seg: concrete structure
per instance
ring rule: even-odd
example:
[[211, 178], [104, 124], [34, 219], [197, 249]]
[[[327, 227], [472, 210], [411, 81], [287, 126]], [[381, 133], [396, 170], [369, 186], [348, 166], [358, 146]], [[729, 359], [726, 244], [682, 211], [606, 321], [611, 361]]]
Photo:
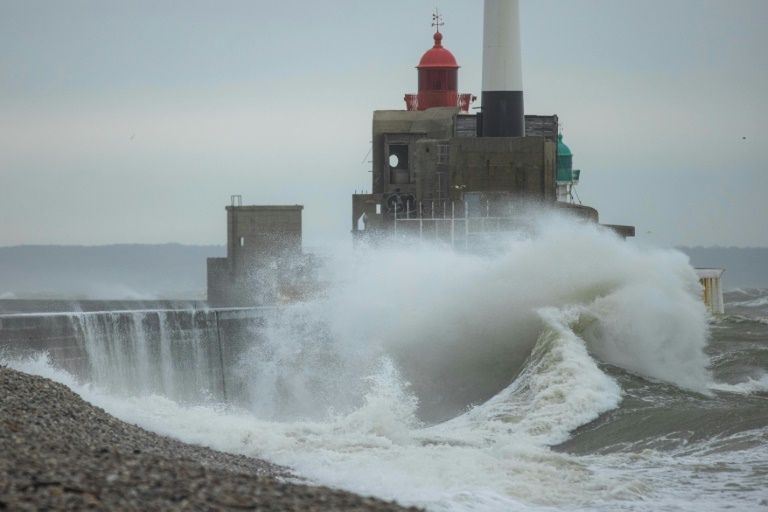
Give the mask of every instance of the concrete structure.
[[[572, 171], [571, 152], [561, 141], [557, 115], [533, 116], [523, 115], [521, 57], [518, 0], [485, 0], [483, 71], [483, 103], [480, 115], [469, 114], [469, 105], [476, 98], [468, 93], [458, 94], [458, 64], [452, 53], [443, 46], [442, 22], [438, 13], [433, 16], [434, 44], [422, 56], [417, 67], [418, 93], [405, 95], [406, 110], [374, 112], [372, 131], [372, 193], [352, 195], [352, 232], [356, 241], [379, 238], [383, 234], [405, 233], [434, 239], [469, 250], [479, 250], [497, 233], [521, 228], [530, 210], [555, 209], [597, 223], [599, 214], [594, 208], [573, 203], [572, 187], [578, 180], [579, 171]], [[313, 262], [301, 259], [301, 206], [242, 206], [240, 196], [233, 196], [232, 206], [227, 207], [228, 257], [208, 259], [208, 302], [214, 307], [274, 304], [311, 291]], [[634, 236], [634, 226], [611, 226], [621, 237]]]
[[[432, 84], [426, 72], [437, 70], [449, 78], [450, 91], [455, 92], [459, 67], [452, 55], [442, 46], [443, 36], [439, 31], [434, 34], [435, 45], [424, 54], [419, 65], [419, 94], [430, 94], [432, 108], [423, 109], [423, 102], [407, 103], [408, 110], [374, 112], [372, 131], [372, 187], [370, 193], [352, 195], [352, 232], [356, 240], [377, 238], [386, 233], [416, 233], [461, 247], [470, 247], [470, 239], [480, 240], [478, 229], [496, 232], [519, 228], [520, 217], [531, 209], [552, 208], [595, 222], [599, 221], [596, 209], [573, 203], [571, 192], [574, 181], [569, 150], [560, 157], [558, 147], [568, 149], [558, 138], [558, 116], [522, 116], [522, 80], [519, 69], [519, 35], [505, 32], [518, 26], [517, 1], [486, 1], [486, 47], [484, 51], [484, 103], [481, 116], [470, 114], [445, 94], [438, 97], [433, 90], [425, 91], [425, 83]], [[634, 236], [634, 226], [608, 226], [623, 237]], [[479, 223], [470, 219], [481, 217], [488, 220]], [[494, 87], [513, 88], [502, 91]], [[486, 72], [485, 65], [495, 68]], [[494, 84], [486, 92], [486, 84]], [[559, 187], [563, 191], [558, 202]], [[501, 109], [494, 114], [489, 109]]]
[[712, 268], [697, 268], [695, 270], [703, 288], [703, 300], [712, 315], [720, 315], [724, 314], [724, 308], [723, 293], [721, 285], [721, 277], [726, 269]]
[[242, 206], [241, 196], [232, 196], [232, 203], [227, 208], [227, 258], [208, 258], [208, 304], [214, 307], [249, 306], [275, 303], [279, 298], [278, 284], [271, 278], [280, 273], [288, 274], [287, 267], [292, 267], [301, 259], [302, 225], [302, 205], [279, 206]]
[[263, 341], [263, 326], [268, 324], [280, 326], [282, 321], [280, 308], [253, 308], [249, 309], [113, 311], [0, 315], [0, 357], [11, 359], [33, 358], [45, 354], [54, 367], [68, 372], [80, 382], [91, 382], [119, 394], [159, 394], [184, 403], [209, 403], [213, 400], [248, 406], [250, 402], [249, 394], [251, 375], [237, 371], [249, 350]]

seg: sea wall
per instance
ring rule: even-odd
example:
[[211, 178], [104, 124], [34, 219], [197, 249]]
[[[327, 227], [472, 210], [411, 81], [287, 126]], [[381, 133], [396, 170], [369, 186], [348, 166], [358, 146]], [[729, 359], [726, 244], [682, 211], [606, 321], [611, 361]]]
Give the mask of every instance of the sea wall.
[[93, 382], [114, 392], [130, 395], [141, 394], [157, 394], [188, 403], [202, 403], [210, 401], [247, 402], [247, 375], [241, 374], [239, 362], [247, 355], [247, 351], [263, 341], [266, 327], [280, 325], [280, 308], [249, 308], [245, 309], [210, 309], [115, 311], [43, 314], [22, 314], [0, 315], [0, 358], [23, 358], [47, 356], [52, 366], [68, 372], [81, 382]]

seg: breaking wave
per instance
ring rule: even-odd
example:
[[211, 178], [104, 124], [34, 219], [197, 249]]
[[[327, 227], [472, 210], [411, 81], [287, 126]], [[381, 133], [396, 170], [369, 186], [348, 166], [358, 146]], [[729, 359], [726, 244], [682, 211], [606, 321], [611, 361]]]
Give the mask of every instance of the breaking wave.
[[[700, 284], [685, 255], [676, 251], [640, 249], [597, 227], [560, 218], [541, 219], [533, 231], [509, 236], [499, 250], [487, 255], [457, 253], [446, 248], [398, 240], [330, 258], [324, 273], [330, 284], [321, 298], [284, 308], [280, 322], [264, 325], [261, 340], [237, 364], [237, 371], [249, 385], [249, 403], [238, 409], [205, 404], [182, 406], [171, 397], [151, 396], [116, 397], [102, 392], [100, 382], [87, 387], [68, 382], [86, 398], [119, 417], [166, 435], [228, 451], [267, 458], [320, 483], [439, 510], [477, 510], [559, 506], [612, 509], [611, 499], [631, 500], [649, 493], [648, 481], [612, 463], [601, 471], [599, 462], [553, 451], [549, 447], [566, 441], [574, 430], [619, 407], [625, 393], [605, 366], [701, 393], [709, 393], [713, 382], [707, 354], [708, 314], [700, 299]], [[36, 367], [16, 363], [22, 370], [37, 374]]]

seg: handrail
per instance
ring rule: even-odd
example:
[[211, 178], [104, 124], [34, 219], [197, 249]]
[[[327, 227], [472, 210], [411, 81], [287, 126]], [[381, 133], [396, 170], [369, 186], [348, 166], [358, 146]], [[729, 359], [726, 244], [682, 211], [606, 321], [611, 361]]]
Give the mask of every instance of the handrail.
[[470, 93], [458, 93], [454, 91], [439, 90], [441, 91], [422, 91], [418, 93], [411, 93], [405, 94], [404, 99], [407, 111], [425, 110], [429, 108], [445, 106], [454, 106], [459, 107], [462, 112], [468, 112], [470, 104], [478, 98]]

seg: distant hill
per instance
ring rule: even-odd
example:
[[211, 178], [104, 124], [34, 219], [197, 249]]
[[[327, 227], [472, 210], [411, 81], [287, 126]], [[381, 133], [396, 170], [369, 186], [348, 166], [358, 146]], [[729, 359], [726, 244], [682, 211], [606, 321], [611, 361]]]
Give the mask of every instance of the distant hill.
[[[151, 245], [147, 244], [96, 246], [28, 246], [0, 247], [0, 299], [83, 299], [106, 300], [152, 300], [169, 299], [202, 300], [206, 299], [206, 258], [227, 256], [225, 246], [197, 246], [174, 244]], [[681, 247], [677, 248], [689, 256], [694, 267], [726, 268], [722, 284], [726, 290], [737, 288], [768, 288], [768, 248]]]
[[688, 255], [694, 267], [726, 268], [722, 278], [722, 286], [727, 290], [738, 288], [768, 288], [768, 248], [704, 247], [681, 247], [677, 249]]
[[222, 246], [194, 246], [175, 244], [150, 245], [132, 244], [128, 245], [83, 246], [28, 246], [0, 247], [0, 298], [127, 299], [140, 300], [163, 299], [206, 299], [206, 258], [226, 256], [226, 248]]

